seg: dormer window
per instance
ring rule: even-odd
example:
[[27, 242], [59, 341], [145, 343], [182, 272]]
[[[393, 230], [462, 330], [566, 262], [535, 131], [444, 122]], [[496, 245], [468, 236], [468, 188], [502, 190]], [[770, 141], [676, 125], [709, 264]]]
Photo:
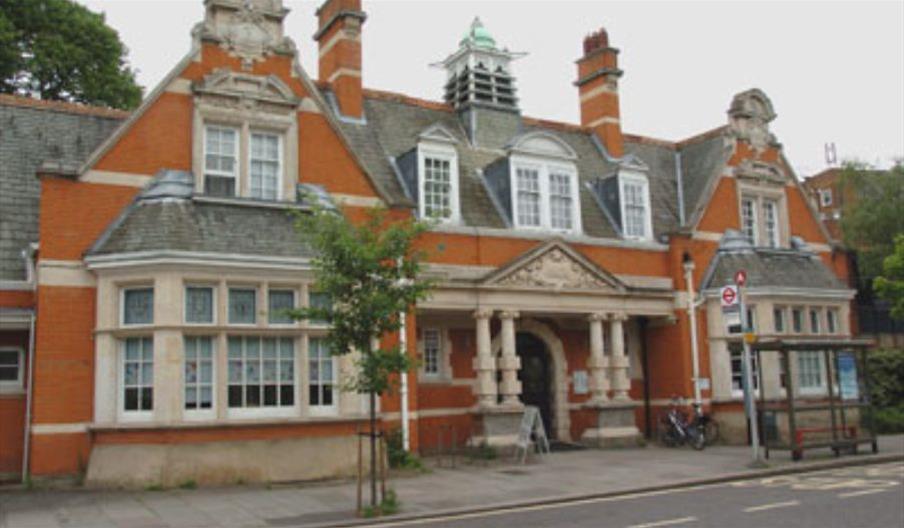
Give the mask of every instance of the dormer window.
[[446, 223], [454, 223], [459, 221], [459, 202], [457, 154], [453, 145], [439, 144], [421, 144], [418, 148], [418, 177], [419, 210], [421, 218], [437, 220]]
[[782, 247], [783, 235], [786, 231], [784, 227], [784, 220], [783, 203], [781, 191], [772, 192], [745, 190], [740, 201], [740, 221], [741, 231], [748, 243], [754, 246], [777, 248]]
[[623, 233], [626, 239], [651, 239], [653, 235], [652, 228], [649, 186], [647, 179], [641, 174], [619, 174], [619, 187]]
[[576, 169], [572, 166], [564, 164], [534, 160], [516, 159], [513, 165], [513, 180], [514, 221], [515, 227], [545, 229], [557, 231], [577, 231], [580, 223], [576, 205], [578, 193]]

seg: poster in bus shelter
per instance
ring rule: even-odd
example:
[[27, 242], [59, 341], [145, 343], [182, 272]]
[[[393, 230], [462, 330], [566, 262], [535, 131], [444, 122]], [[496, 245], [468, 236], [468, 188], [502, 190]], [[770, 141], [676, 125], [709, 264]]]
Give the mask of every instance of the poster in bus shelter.
[[836, 359], [839, 379], [840, 394], [842, 399], [849, 400], [855, 400], [859, 398], [859, 392], [856, 363], [854, 354], [849, 352], [839, 352]]

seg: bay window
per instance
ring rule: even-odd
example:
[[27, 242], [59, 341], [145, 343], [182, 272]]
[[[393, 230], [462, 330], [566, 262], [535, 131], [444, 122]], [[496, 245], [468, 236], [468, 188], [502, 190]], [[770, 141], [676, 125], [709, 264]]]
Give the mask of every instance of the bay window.
[[838, 324], [839, 320], [838, 315], [838, 310], [834, 308], [829, 308], [826, 312], [827, 332], [831, 334], [839, 333], [840, 329]]
[[336, 382], [336, 358], [332, 356], [326, 341], [320, 338], [311, 338], [309, 342], [308, 358], [309, 390], [309, 405], [312, 412], [327, 411], [336, 406], [335, 388]]
[[154, 376], [153, 337], [130, 337], [121, 342], [120, 362], [121, 366], [121, 409], [124, 417], [133, 416], [148, 415], [153, 411], [154, 393]]
[[123, 325], [149, 325], [153, 323], [154, 290], [150, 287], [144, 287], [140, 288], [124, 288], [122, 291], [122, 299], [121, 320]]
[[283, 408], [295, 406], [295, 351], [293, 338], [284, 338], [253, 336], [228, 336], [228, 406], [233, 409], [264, 408]]
[[268, 293], [268, 302], [269, 306], [268, 315], [268, 322], [273, 325], [292, 325], [295, 321], [286, 312], [295, 308], [295, 291], [290, 289], [270, 289]]
[[785, 333], [785, 309], [782, 307], [773, 307], [773, 319], [774, 331], [776, 334]]
[[212, 410], [214, 406], [214, 351], [213, 338], [208, 336], [199, 337], [195, 336], [185, 336], [184, 341], [184, 410], [189, 411], [199, 411]]
[[214, 324], [214, 288], [209, 286], [187, 286], [185, 289], [185, 313], [184, 318], [186, 323], [191, 324]]
[[256, 321], [256, 289], [246, 288], [229, 288], [228, 320], [230, 324], [238, 324], [253, 325]]

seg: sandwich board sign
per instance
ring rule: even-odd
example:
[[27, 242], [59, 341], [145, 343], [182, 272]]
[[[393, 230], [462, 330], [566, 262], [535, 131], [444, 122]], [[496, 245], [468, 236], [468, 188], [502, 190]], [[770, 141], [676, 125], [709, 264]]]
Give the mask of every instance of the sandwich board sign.
[[534, 406], [525, 406], [516, 443], [516, 457], [520, 454], [521, 462], [524, 463], [531, 445], [532, 436], [540, 454], [548, 454], [550, 449], [548, 440], [538, 407]]

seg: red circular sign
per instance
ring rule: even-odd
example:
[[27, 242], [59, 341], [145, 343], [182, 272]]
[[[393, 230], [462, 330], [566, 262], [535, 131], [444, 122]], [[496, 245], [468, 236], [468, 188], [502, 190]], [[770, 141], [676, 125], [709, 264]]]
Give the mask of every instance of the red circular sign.
[[747, 279], [747, 275], [745, 270], [739, 270], [735, 273], [734, 278], [735, 284], [739, 286], [744, 286]]
[[723, 303], [726, 305], [731, 305], [734, 303], [736, 296], [735, 290], [731, 288], [727, 288], [723, 290], [722, 297]]

